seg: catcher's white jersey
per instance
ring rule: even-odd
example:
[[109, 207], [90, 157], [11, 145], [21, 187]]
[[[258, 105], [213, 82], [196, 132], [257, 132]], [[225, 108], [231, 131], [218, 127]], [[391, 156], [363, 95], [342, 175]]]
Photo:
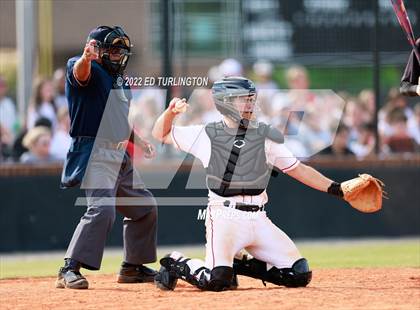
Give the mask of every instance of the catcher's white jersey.
[[[265, 211], [253, 212], [248, 212], [226, 207], [222, 204], [227, 200], [237, 202], [260, 205], [266, 204], [268, 200], [266, 191], [258, 195], [252, 196], [248, 195], [244, 196], [222, 197], [209, 190], [209, 200], [206, 217], [206, 259], [205, 266], [210, 269], [219, 266], [232, 266], [234, 256], [244, 249], [253, 256], [267, 263], [268, 269], [274, 266], [278, 268], [287, 268], [292, 266], [301, 256], [293, 241], [281, 230], [273, 224], [267, 216]], [[211, 142], [205, 130], [205, 125], [173, 126], [171, 132], [172, 139], [177, 149], [190, 153], [200, 160], [205, 168], [208, 166], [211, 154]], [[299, 161], [283, 144], [279, 144], [267, 139], [265, 143], [265, 152], [268, 163], [275, 166], [282, 171], [286, 172], [295, 168], [299, 165]]]
[[[193, 125], [191, 126], [173, 126], [171, 133], [172, 139], [176, 148], [193, 155], [200, 160], [205, 168], [207, 168], [211, 154], [211, 142], [205, 130], [205, 125]], [[299, 164], [299, 160], [290, 152], [284, 144], [279, 144], [267, 139], [265, 143], [265, 152], [268, 163], [276, 167], [284, 172], [294, 169]], [[266, 191], [265, 191], [259, 195], [249, 196], [250, 195], [229, 197], [229, 200], [239, 202], [262, 205], [268, 203], [268, 197]], [[209, 204], [219, 204], [226, 200], [226, 197], [222, 197], [209, 190]]]

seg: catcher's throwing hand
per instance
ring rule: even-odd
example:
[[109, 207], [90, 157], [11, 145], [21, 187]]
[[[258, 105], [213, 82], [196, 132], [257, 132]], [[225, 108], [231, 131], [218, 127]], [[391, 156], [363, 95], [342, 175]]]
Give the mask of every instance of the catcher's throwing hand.
[[185, 113], [187, 109], [189, 106], [185, 98], [183, 98], [181, 99], [176, 97], [172, 99], [169, 104], [169, 109], [172, 113], [176, 114]]
[[372, 213], [382, 209], [382, 202], [385, 192], [383, 191], [384, 183], [380, 180], [368, 174], [362, 174], [355, 178], [341, 183], [333, 183], [328, 190], [329, 193], [335, 195], [342, 197], [346, 201], [354, 208], [365, 213]]

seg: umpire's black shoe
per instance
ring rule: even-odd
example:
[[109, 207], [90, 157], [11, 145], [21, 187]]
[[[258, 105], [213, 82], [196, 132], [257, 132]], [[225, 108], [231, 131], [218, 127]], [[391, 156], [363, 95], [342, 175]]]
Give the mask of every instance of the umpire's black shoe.
[[79, 270], [81, 264], [74, 260], [70, 259], [65, 259], [65, 266], [60, 268], [56, 282], [56, 288], [60, 288], [83, 289], [88, 289], [88, 282], [84, 276], [82, 276]]
[[147, 267], [143, 265], [135, 265], [129, 264], [124, 262], [122, 265], [118, 275], [117, 282], [120, 283], [138, 283], [153, 282], [155, 277], [157, 273], [156, 271]]

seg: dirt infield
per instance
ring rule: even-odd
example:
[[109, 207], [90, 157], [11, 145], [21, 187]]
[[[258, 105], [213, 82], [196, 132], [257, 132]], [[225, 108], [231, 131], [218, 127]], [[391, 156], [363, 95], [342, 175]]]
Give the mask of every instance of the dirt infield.
[[420, 268], [353, 268], [349, 269], [322, 269], [313, 271], [313, 279], [308, 288], [290, 289], [269, 284], [265, 288], [260, 281], [242, 277], [239, 278], [239, 288], [235, 291], [228, 291], [219, 293], [211, 292], [202, 292], [181, 281], [174, 292], [160, 291], [151, 284], [117, 284], [114, 275], [101, 275], [89, 276], [91, 289], [80, 291], [54, 288], [54, 277], [34, 278], [6, 279], [0, 281], [0, 300], [2, 309], [47, 309], [51, 308], [84, 309], [103, 309], [107, 308], [122, 309], [136, 308], [151, 309], [295, 309], [420, 309]]

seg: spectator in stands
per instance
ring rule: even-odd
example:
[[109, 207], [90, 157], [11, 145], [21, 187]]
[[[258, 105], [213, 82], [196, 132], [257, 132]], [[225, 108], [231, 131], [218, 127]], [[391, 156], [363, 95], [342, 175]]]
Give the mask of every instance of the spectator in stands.
[[333, 141], [332, 145], [320, 152], [319, 154], [324, 155], [345, 156], [354, 156], [354, 153], [348, 148], [349, 136], [350, 132], [348, 128], [344, 125], [340, 125], [337, 129], [336, 135]]
[[67, 99], [65, 95], [65, 69], [63, 68], [59, 68], [57, 69], [56, 69], [53, 75], [53, 81], [56, 97], [55, 95], [54, 103], [57, 111], [62, 107], [68, 107], [68, 104]]
[[301, 136], [301, 140], [307, 150], [308, 154], [312, 154], [326, 146], [331, 140], [331, 133], [322, 126], [323, 124], [321, 120], [322, 116], [315, 110], [307, 109], [309, 110], [304, 112], [306, 116], [304, 120], [301, 124], [297, 124], [299, 129], [299, 135]]
[[375, 126], [372, 124], [364, 124], [358, 128], [357, 139], [353, 141], [350, 141], [349, 145], [349, 149], [359, 158], [363, 158], [368, 156], [374, 154], [376, 141], [375, 134]]
[[287, 132], [290, 136], [288, 138], [288, 148], [291, 141], [293, 141], [293, 147], [290, 146], [298, 157], [308, 157], [325, 147], [331, 140], [332, 133], [330, 128], [336, 128], [341, 117], [344, 104], [344, 100], [328, 92], [315, 92], [309, 89], [310, 85], [310, 80], [306, 68], [296, 65], [291, 67], [286, 71], [285, 76], [289, 89], [287, 92], [279, 92], [273, 97], [272, 104], [272, 112], [271, 123], [283, 132]]
[[391, 135], [384, 137], [384, 152], [389, 153], [397, 153], [414, 152], [418, 150], [418, 145], [414, 138], [410, 134], [408, 130], [407, 121], [407, 117], [402, 107], [396, 107], [392, 110], [391, 110], [387, 116], [387, 122], [389, 123], [391, 131]]
[[[305, 67], [295, 65], [289, 68], [285, 74], [289, 89], [287, 92], [279, 92], [273, 97], [271, 105], [271, 117], [272, 119], [270, 123], [280, 128], [286, 119], [289, 127], [292, 124], [300, 125], [301, 119], [297, 115], [291, 114], [287, 111], [304, 111], [314, 103], [315, 99], [314, 95], [308, 91], [309, 81]], [[263, 111], [268, 110], [262, 107]]]
[[359, 94], [358, 99], [360, 103], [364, 106], [365, 110], [367, 113], [365, 117], [366, 124], [367, 123], [372, 123], [374, 119], [376, 105], [375, 98], [375, 94], [373, 90], [371, 89], [363, 89]]
[[413, 110], [408, 104], [407, 98], [402, 95], [396, 88], [391, 88], [389, 91], [388, 95], [388, 99], [389, 107], [388, 111], [394, 108], [395, 107], [402, 108], [407, 118], [409, 118], [413, 116]]
[[294, 65], [289, 68], [286, 72], [286, 78], [288, 86], [291, 89], [308, 89], [310, 85], [309, 76], [308, 78], [308, 73], [305, 67], [298, 65]]
[[372, 118], [368, 109], [366, 105], [361, 102], [358, 98], [349, 98], [346, 104], [345, 109], [343, 120], [344, 123], [350, 131], [350, 136], [349, 138], [351, 142], [355, 142], [355, 141], [359, 140], [359, 134], [362, 129], [365, 125], [369, 124]]
[[253, 69], [255, 76], [255, 84], [259, 94], [261, 90], [267, 89], [270, 90], [274, 90], [278, 89], [277, 83], [273, 81], [272, 77], [273, 69], [273, 65], [269, 62], [265, 60], [260, 60], [253, 64]]
[[47, 79], [41, 79], [35, 83], [32, 101], [28, 109], [27, 120], [27, 125], [28, 129], [32, 128], [37, 120], [41, 117], [44, 117], [50, 120], [54, 128], [56, 125], [56, 111], [54, 103], [54, 89], [52, 81]]
[[23, 144], [29, 151], [23, 154], [22, 155], [20, 160], [22, 163], [33, 164], [40, 164], [56, 162], [58, 160], [50, 154], [51, 135], [51, 131], [46, 127], [42, 126], [38, 126], [30, 129], [23, 139]]
[[[0, 76], [0, 125], [2, 129], [2, 136], [5, 137], [5, 136], [9, 137], [7, 144], [10, 145], [13, 141], [17, 128], [17, 118], [15, 105], [11, 98], [6, 96], [8, 89], [6, 81]], [[7, 140], [3, 140], [4, 143]]]
[[287, 83], [290, 90], [288, 94], [288, 101], [293, 104], [294, 108], [307, 107], [315, 103], [316, 97], [314, 93], [309, 90], [310, 85], [310, 81], [308, 73], [305, 67], [298, 65], [294, 65], [287, 70], [285, 74]]
[[215, 65], [217, 66], [212, 66], [208, 71], [207, 75], [209, 79], [208, 88], [212, 88], [210, 87], [214, 84], [213, 83], [223, 78], [222, 72], [221, 74], [219, 66]]
[[406, 98], [396, 89], [392, 88], [389, 92], [388, 96], [388, 100], [385, 106], [379, 111], [378, 118], [378, 128], [379, 132], [382, 137], [388, 137], [393, 134], [391, 126], [388, 120], [388, 117], [392, 111], [396, 108], [402, 109], [407, 120], [410, 120], [414, 115], [413, 111], [408, 105]]
[[265, 60], [260, 60], [253, 64], [253, 69], [255, 77], [255, 85], [258, 92], [258, 106], [260, 110], [258, 116], [262, 121], [270, 123], [275, 113], [272, 105], [274, 96], [275, 96], [278, 90], [277, 84], [273, 81], [272, 77], [273, 65], [269, 62]]
[[2, 125], [0, 123], [0, 163], [7, 161], [8, 158], [11, 157], [12, 153], [11, 144], [13, 143], [13, 139], [11, 136], [9, 131], [4, 129]]
[[71, 144], [71, 138], [69, 134], [70, 126], [70, 121], [69, 114], [67, 106], [63, 106], [58, 110], [57, 117], [58, 123], [53, 135], [50, 149], [50, 153], [58, 159], [63, 160], [65, 159]]
[[[28, 150], [23, 144], [23, 140], [28, 131], [26, 128], [22, 128], [20, 132], [17, 136], [13, 144], [12, 150], [13, 160], [16, 161], [20, 161], [20, 159], [23, 153], [27, 152]], [[47, 127], [51, 132], [52, 130], [52, 124], [50, 120], [46, 118], [42, 117], [35, 122], [34, 127], [43, 126], [43, 127]]]

